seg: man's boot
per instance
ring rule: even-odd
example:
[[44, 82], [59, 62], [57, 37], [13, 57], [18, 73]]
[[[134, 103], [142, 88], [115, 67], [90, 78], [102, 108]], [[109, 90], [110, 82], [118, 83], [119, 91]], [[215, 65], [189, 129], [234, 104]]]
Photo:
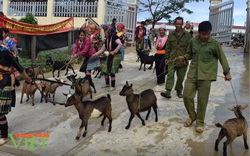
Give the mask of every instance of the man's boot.
[[161, 92], [161, 96], [167, 98], [171, 98], [171, 95], [169, 91], [165, 91], [167, 92]]

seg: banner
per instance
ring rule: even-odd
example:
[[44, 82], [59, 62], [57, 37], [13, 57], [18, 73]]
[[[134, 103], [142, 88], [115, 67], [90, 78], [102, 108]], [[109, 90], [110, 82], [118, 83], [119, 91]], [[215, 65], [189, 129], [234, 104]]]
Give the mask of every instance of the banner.
[[72, 17], [60, 22], [54, 24], [46, 25], [37, 25], [29, 24], [21, 22], [16, 21], [5, 17], [4, 16], [0, 16], [0, 27], [4, 27], [8, 29], [9, 29], [10, 33], [14, 34], [31, 35], [35, 36], [40, 35], [44, 35], [61, 33], [70, 31], [74, 29], [74, 18]]

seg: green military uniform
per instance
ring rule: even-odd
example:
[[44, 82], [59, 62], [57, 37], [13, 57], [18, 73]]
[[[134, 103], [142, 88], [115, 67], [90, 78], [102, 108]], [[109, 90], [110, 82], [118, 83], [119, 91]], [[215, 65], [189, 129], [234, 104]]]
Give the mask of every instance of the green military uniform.
[[[193, 121], [196, 120], [196, 126], [203, 126], [210, 90], [211, 85], [211, 81], [216, 81], [218, 68], [218, 59], [223, 67], [224, 75], [228, 73], [230, 69], [227, 60], [223, 51], [219, 43], [213, 38], [209, 38], [207, 42], [201, 43], [198, 35], [196, 37], [192, 39], [188, 47], [187, 54], [183, 56], [187, 60], [192, 59], [187, 76], [185, 83], [184, 91], [183, 96], [184, 94], [184, 103], [189, 116]], [[197, 113], [196, 115], [194, 104], [194, 98], [197, 90]]]
[[186, 54], [187, 48], [191, 38], [191, 36], [188, 32], [183, 29], [181, 34], [179, 35], [175, 32], [177, 31], [172, 32], [168, 37], [168, 40], [166, 46], [166, 52], [165, 59], [169, 61], [168, 64], [168, 73], [167, 80], [165, 88], [170, 93], [174, 85], [174, 77], [176, 71], [177, 73], [177, 80], [175, 88], [176, 91], [180, 91], [180, 93], [183, 89], [183, 84], [182, 84], [186, 74], [187, 66], [183, 67], [176, 67], [174, 63], [175, 59]]

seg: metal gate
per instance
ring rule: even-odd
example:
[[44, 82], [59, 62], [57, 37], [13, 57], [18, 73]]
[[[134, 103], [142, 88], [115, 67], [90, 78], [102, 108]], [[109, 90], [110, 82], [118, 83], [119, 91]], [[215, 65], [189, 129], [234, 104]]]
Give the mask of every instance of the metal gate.
[[213, 6], [210, 7], [209, 20], [210, 21], [212, 25], [212, 29], [211, 36], [218, 40], [221, 43], [226, 43], [231, 44], [231, 36], [233, 20], [233, 14], [234, 0], [229, 0], [229, 1], [221, 3], [217, 5]]
[[111, 24], [113, 18], [115, 18], [117, 19], [117, 23], [123, 23], [125, 26], [126, 34], [128, 38], [128, 43], [131, 43], [131, 45], [134, 41], [134, 33], [136, 25], [137, 10], [136, 5], [137, 4], [127, 3], [127, 2], [122, 0], [118, 1], [110, 0], [106, 0], [105, 7], [104, 23]]

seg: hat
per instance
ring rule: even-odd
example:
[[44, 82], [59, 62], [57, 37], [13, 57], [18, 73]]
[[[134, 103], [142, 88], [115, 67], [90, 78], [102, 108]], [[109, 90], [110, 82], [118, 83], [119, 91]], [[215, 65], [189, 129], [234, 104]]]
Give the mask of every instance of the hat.
[[118, 28], [119, 26], [122, 30], [123, 32], [125, 28], [124, 24], [120, 23], [118, 23], [117, 26]]
[[162, 28], [166, 30], [166, 25], [165, 24], [161, 24], [159, 27], [159, 29]]

